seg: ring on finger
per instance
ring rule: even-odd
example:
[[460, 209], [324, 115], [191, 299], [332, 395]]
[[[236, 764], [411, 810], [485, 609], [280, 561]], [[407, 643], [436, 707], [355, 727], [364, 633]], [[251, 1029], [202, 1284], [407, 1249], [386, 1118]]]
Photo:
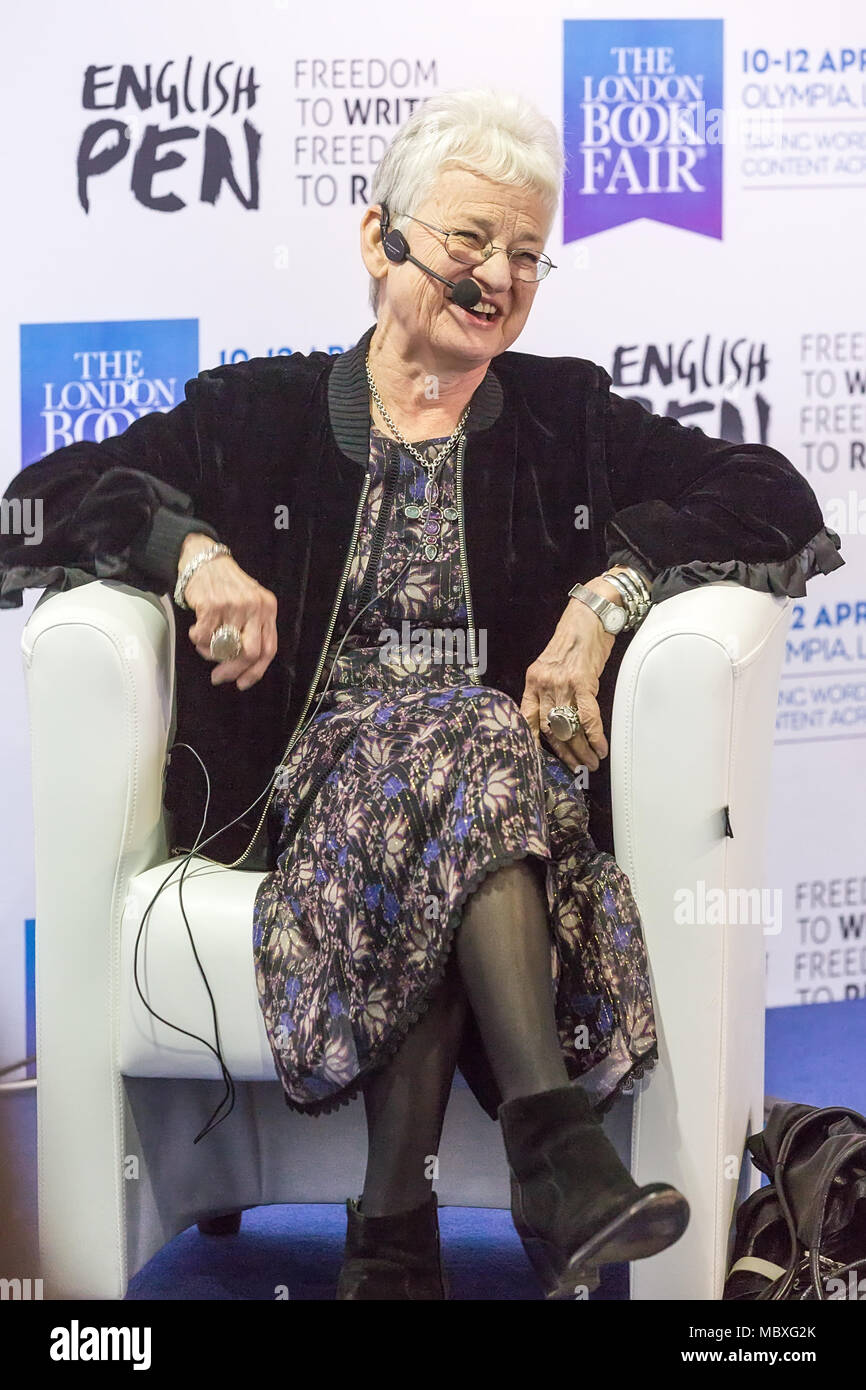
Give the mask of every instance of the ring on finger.
[[548, 717], [548, 730], [554, 737], [563, 742], [567, 742], [576, 736], [581, 726], [578, 710], [572, 705], [554, 706], [550, 711]]
[[234, 660], [242, 653], [242, 639], [240, 630], [234, 625], [222, 625], [215, 630], [210, 640], [210, 655], [216, 661]]

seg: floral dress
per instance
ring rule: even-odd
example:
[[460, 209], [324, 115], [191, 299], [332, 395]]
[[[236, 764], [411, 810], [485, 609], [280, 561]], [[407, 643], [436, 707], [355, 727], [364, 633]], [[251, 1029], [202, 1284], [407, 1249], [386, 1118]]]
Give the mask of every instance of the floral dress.
[[[474, 681], [459, 549], [453, 451], [436, 469], [438, 529], [420, 515], [429, 474], [401, 447], [398, 479], [378, 565], [369, 574], [373, 536], [384, 492], [386, 439], [373, 427], [370, 437], [370, 485], [336, 623], [305, 731], [295, 744], [270, 807], [277, 848], [276, 867], [261, 881], [254, 904], [253, 944], [258, 993], [276, 1068], [288, 1107], [309, 1114], [326, 1113], [354, 1098], [369, 1074], [386, 1062], [424, 1011], [441, 980], [467, 898], [497, 866], [532, 856], [546, 889], [557, 1027], [567, 1068], [601, 1112], [658, 1057], [652, 1000], [639, 914], [625, 873], [589, 838], [586, 800], [566, 764], [538, 743], [511, 696]], [[473, 1020], [469, 1022], [458, 1066], [483, 1107], [494, 1119], [500, 1097]], [[433, 462], [446, 441], [438, 438], [415, 446]], [[483, 633], [475, 635], [476, 673], [483, 676]]]

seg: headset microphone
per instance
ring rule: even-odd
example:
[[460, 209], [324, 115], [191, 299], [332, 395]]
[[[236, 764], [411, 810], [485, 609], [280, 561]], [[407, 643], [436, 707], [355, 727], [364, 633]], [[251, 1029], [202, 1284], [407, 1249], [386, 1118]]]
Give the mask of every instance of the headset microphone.
[[474, 279], [468, 277], [455, 282], [439, 274], [419, 261], [410, 254], [408, 243], [402, 233], [396, 230], [384, 230], [382, 238], [383, 248], [388, 259], [394, 263], [408, 261], [451, 289], [451, 300], [460, 307], [471, 309], [482, 298], [482, 290]]
[[482, 298], [482, 291], [473, 278], [464, 278], [458, 282], [454, 283], [451, 298], [459, 306], [468, 309], [472, 308]]

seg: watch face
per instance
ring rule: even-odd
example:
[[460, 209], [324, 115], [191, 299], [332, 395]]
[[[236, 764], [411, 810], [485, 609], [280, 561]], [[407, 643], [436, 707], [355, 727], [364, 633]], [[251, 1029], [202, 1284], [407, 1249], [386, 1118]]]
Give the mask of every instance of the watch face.
[[607, 614], [607, 620], [605, 625], [608, 631], [612, 633], [618, 633], [623, 627], [626, 621], [626, 615], [624, 610], [614, 604], [614, 611]]

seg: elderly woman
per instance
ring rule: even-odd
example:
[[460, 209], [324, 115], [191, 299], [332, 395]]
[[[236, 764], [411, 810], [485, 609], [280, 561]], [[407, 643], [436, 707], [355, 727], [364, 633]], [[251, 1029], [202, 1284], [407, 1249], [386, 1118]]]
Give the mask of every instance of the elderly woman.
[[381, 160], [360, 235], [377, 320], [350, 352], [263, 359], [201, 372], [175, 410], [142, 418], [116, 438], [66, 447], [21, 472], [6, 495], [44, 499], [44, 535], [39, 549], [5, 540], [0, 604], [21, 604], [20, 588], [115, 577], [147, 589], [174, 588], [179, 622], [176, 744], [191, 743], [212, 775], [211, 813], [200, 841], [202, 778], [187, 750], [175, 752], [165, 787], [175, 853], [209, 847], [214, 861], [267, 869], [254, 903], [253, 950], [260, 1000], [286, 1104], [309, 1115], [327, 1112], [363, 1092], [370, 1146], [362, 1197], [347, 1200], [348, 1237], [338, 1299], [444, 1299], [431, 1168], [456, 1065], [502, 1131], [512, 1177], [512, 1218], [547, 1295], [596, 1285], [604, 1263], [651, 1256], [680, 1237], [689, 1216], [684, 1197], [662, 1182], [638, 1188], [604, 1135], [598, 1114], [657, 1057], [652, 1002], [638, 910], [612, 850], [606, 811], [604, 726], [623, 645], [655, 600], [717, 577], [800, 595], [809, 576], [842, 564], [810, 487], [774, 448], [715, 440], [610, 393], [610, 376], [587, 360], [510, 352], [553, 265], [544, 251], [560, 192], [561, 156], [555, 128], [524, 101], [487, 92], [442, 94], [416, 110]]

